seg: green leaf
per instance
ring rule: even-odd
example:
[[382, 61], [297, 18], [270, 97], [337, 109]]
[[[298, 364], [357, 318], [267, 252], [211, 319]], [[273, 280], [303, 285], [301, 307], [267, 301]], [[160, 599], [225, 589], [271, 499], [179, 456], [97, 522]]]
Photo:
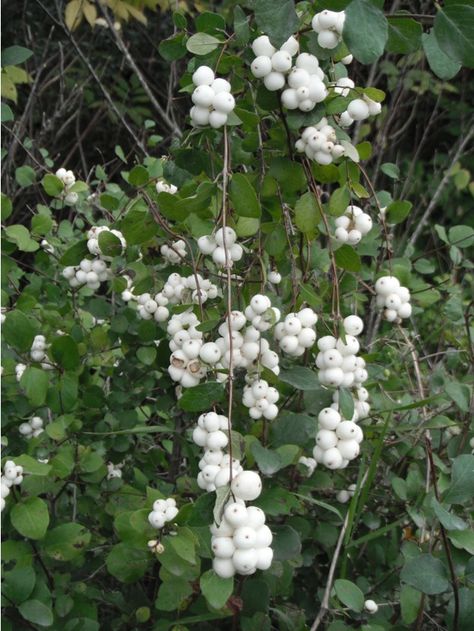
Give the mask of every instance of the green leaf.
[[248, 22], [248, 18], [240, 6], [236, 5], [234, 9], [233, 16], [234, 22], [233, 26], [237, 44], [240, 46], [244, 46], [248, 43], [250, 35], [250, 30]]
[[301, 552], [301, 542], [299, 534], [289, 525], [276, 525], [271, 527], [274, 535], [272, 546], [274, 553], [274, 559], [278, 561], [295, 560]]
[[20, 501], [13, 506], [10, 515], [11, 522], [15, 529], [23, 536], [30, 539], [41, 539], [45, 536], [49, 523], [49, 515], [46, 503], [38, 497], [30, 497]]
[[25, 226], [18, 224], [5, 227], [4, 232], [9, 241], [14, 242], [17, 246], [19, 250], [26, 252], [31, 252], [35, 251], [39, 249], [39, 245], [35, 240], [31, 239], [29, 231]]
[[301, 366], [295, 366], [292, 368], [281, 372], [279, 376], [280, 381], [282, 381], [291, 385], [298, 390], [317, 390], [320, 386], [319, 380], [316, 372], [308, 368]]
[[25, 474], [29, 474], [43, 477], [48, 475], [52, 469], [51, 465], [43, 463], [38, 462], [38, 460], [26, 454], [22, 454], [21, 456], [15, 458], [15, 463], [22, 466]]
[[289, 444], [304, 446], [310, 438], [314, 438], [316, 431], [316, 426], [315, 419], [306, 414], [297, 414], [293, 412], [284, 410], [278, 416], [270, 425], [271, 444], [274, 446]]
[[444, 53], [453, 60], [460, 63], [470, 68], [474, 68], [474, 6], [471, 4], [450, 4], [439, 10], [434, 21], [434, 33], [439, 46]]
[[350, 192], [347, 186], [344, 186], [335, 190], [331, 195], [329, 202], [329, 213], [333, 216], [338, 217], [343, 215], [348, 206], [350, 202]]
[[1, 56], [1, 63], [2, 67], [9, 66], [15, 66], [23, 63], [33, 55], [33, 51], [29, 49], [22, 46], [14, 45], [9, 47], [2, 51]]
[[236, 224], [235, 229], [238, 236], [242, 238], [252, 236], [257, 233], [260, 227], [260, 220], [256, 218], [244, 217], [239, 217]]
[[155, 602], [156, 609], [163, 611], [173, 611], [179, 608], [183, 601], [189, 597], [193, 593], [193, 589], [190, 583], [186, 580], [182, 578], [172, 576], [166, 581], [161, 584], [158, 592], [158, 596]]
[[460, 248], [464, 248], [469, 247], [474, 244], [474, 230], [472, 227], [465, 225], [458, 225], [449, 229], [448, 234], [448, 238], [450, 243]]
[[2, 594], [11, 601], [17, 604], [26, 600], [31, 594], [34, 588], [36, 581], [36, 574], [32, 566], [20, 567], [17, 565], [13, 570], [3, 573], [2, 588]]
[[50, 174], [46, 174], [43, 178], [41, 182], [43, 188], [48, 195], [55, 197], [61, 194], [64, 190], [64, 186], [63, 182], [59, 178], [54, 175]]
[[196, 553], [195, 551], [196, 539], [191, 530], [185, 527], [178, 527], [176, 535], [169, 537], [168, 542], [173, 548], [180, 558], [192, 564], [196, 564]]
[[449, 382], [445, 385], [445, 391], [448, 396], [454, 401], [461, 411], [468, 412], [469, 410], [471, 395], [471, 391], [468, 385], [453, 381]]
[[402, 618], [404, 623], [409, 625], [416, 621], [422, 596], [421, 592], [408, 585], [402, 585], [400, 591], [400, 601]]
[[52, 625], [54, 620], [51, 608], [39, 600], [34, 599], [23, 602], [18, 608], [20, 613], [25, 620], [40, 626], [48, 627]]
[[415, 20], [407, 17], [396, 17], [389, 19], [388, 24], [389, 29], [388, 34], [387, 51], [392, 53], [407, 54], [414, 52], [420, 48], [423, 29], [421, 24]]
[[183, 58], [187, 53], [185, 43], [185, 37], [183, 33], [180, 33], [161, 41], [158, 47], [159, 52], [162, 57], [168, 61], [173, 61]]
[[53, 343], [51, 345], [51, 353], [56, 362], [66, 370], [75, 370], [80, 364], [80, 358], [76, 342], [68, 335], [63, 335], [54, 339]]
[[281, 469], [283, 465], [281, 456], [276, 452], [262, 446], [258, 440], [254, 440], [251, 445], [250, 450], [255, 459], [258, 467], [263, 474], [270, 476], [272, 475]]
[[432, 506], [435, 513], [442, 525], [448, 530], [464, 530], [469, 526], [466, 522], [453, 513], [448, 510], [437, 501], [434, 496], [432, 499]]
[[10, 122], [10, 121], [14, 120], [14, 115], [12, 110], [8, 104], [2, 102], [0, 105], [1, 106], [1, 110], [0, 119], [2, 123]]
[[370, 64], [377, 60], [382, 54], [388, 38], [388, 23], [382, 11], [369, 0], [352, 0], [345, 10], [346, 16], [343, 33], [343, 39], [350, 51], [358, 61], [364, 64]]
[[49, 378], [48, 371], [33, 366], [29, 366], [24, 372], [21, 378], [20, 383], [29, 401], [33, 407], [41, 407], [45, 402], [49, 385]]
[[364, 595], [360, 588], [351, 581], [344, 579], [337, 579], [334, 584], [335, 591], [338, 598], [342, 603], [350, 609], [357, 612], [362, 612], [364, 605]]
[[422, 38], [423, 48], [430, 68], [435, 75], [444, 80], [450, 80], [458, 73], [462, 65], [461, 63], [452, 59], [440, 48], [433, 29], [432, 29], [427, 33], [423, 33]]
[[31, 223], [31, 228], [32, 232], [36, 234], [43, 235], [47, 234], [51, 229], [53, 225], [53, 221], [50, 216], [39, 214], [33, 217]]
[[119, 543], [113, 547], [106, 559], [106, 565], [109, 573], [123, 583], [132, 583], [142, 578], [146, 571], [151, 558], [147, 549], [140, 549], [129, 546], [124, 543]]
[[450, 504], [460, 504], [472, 498], [474, 494], [474, 455], [470, 454], [462, 454], [454, 459], [452, 467], [451, 479], [451, 483], [444, 495], [443, 499], [443, 503]]
[[200, 577], [200, 587], [203, 595], [210, 606], [214, 609], [219, 609], [223, 608], [232, 594], [234, 582], [233, 578], [227, 578], [223, 579], [216, 574], [213, 570], [209, 570]]
[[183, 410], [189, 412], [200, 412], [206, 410], [211, 409], [214, 404], [223, 400], [224, 396], [224, 389], [221, 383], [215, 382], [208, 382], [185, 390], [183, 395], [179, 400], [179, 407]]
[[133, 167], [128, 176], [128, 181], [131, 185], [139, 187], [145, 185], [150, 180], [149, 175], [147, 169], [140, 165], [136, 165], [138, 166]]
[[7, 313], [6, 318], [2, 326], [2, 333], [5, 341], [12, 347], [21, 352], [25, 352], [30, 350], [36, 331], [31, 319], [18, 309], [16, 309]]
[[1, 193], [1, 216], [2, 220], [6, 220], [11, 214], [13, 210], [13, 208], [11, 200], [3, 193]]
[[345, 388], [339, 388], [339, 408], [342, 415], [346, 420], [351, 420], [354, 414], [354, 400], [351, 393], [349, 389]]
[[224, 507], [230, 496], [230, 489], [229, 485], [225, 485], [217, 488], [215, 493], [216, 497], [215, 503], [213, 509], [213, 517], [216, 524], [218, 525], [221, 523]]
[[449, 584], [446, 569], [442, 562], [430, 554], [421, 554], [407, 560], [401, 572], [401, 580], [422, 592], [429, 595], [439, 594], [449, 590]]
[[451, 531], [447, 534], [449, 534], [449, 538], [455, 547], [461, 549], [465, 550], [472, 556], [474, 556], [474, 531], [471, 529], [467, 529], [462, 531], [458, 530]]
[[103, 255], [110, 257], [119, 256], [122, 252], [122, 244], [119, 238], [114, 234], [110, 231], [103, 231], [99, 233], [98, 240], [99, 247]]
[[396, 164], [392, 163], [385, 163], [381, 165], [381, 170], [384, 174], [393, 179], [398, 179], [400, 175], [400, 171], [398, 166]]
[[43, 542], [43, 546], [47, 554], [56, 561], [70, 561], [85, 551], [91, 539], [91, 534], [86, 528], [77, 523], [70, 522], [56, 527], [48, 532]]
[[387, 207], [386, 214], [387, 219], [388, 223], [398, 224], [404, 221], [410, 212], [412, 208], [412, 203], [408, 201], [394, 201]]
[[15, 169], [15, 178], [20, 187], [24, 188], [33, 184], [36, 180], [36, 174], [33, 168], [29, 166], [23, 166]]
[[156, 348], [152, 347], [140, 347], [137, 351], [137, 357], [144, 365], [150, 366], [154, 363], [157, 353]]
[[187, 50], [191, 53], [198, 56], [203, 56], [208, 54], [215, 50], [218, 46], [222, 44], [220, 40], [213, 36], [206, 33], [201, 32], [193, 35], [187, 40], [186, 45]]
[[295, 207], [295, 223], [299, 230], [308, 235], [314, 235], [316, 229], [321, 219], [321, 213], [314, 195], [310, 191], [302, 195], [297, 201]]
[[335, 252], [335, 258], [337, 266], [345, 270], [352, 272], [359, 272], [362, 266], [360, 257], [357, 253], [352, 247], [347, 245], [344, 245]]
[[78, 265], [83, 258], [89, 253], [87, 246], [87, 239], [84, 239], [68, 248], [61, 257], [59, 261], [61, 265], [68, 266], [73, 266]]
[[293, 0], [256, 0], [254, 4], [254, 12], [257, 25], [259, 29], [269, 37], [273, 45], [278, 48], [297, 30], [298, 20]]
[[247, 176], [241, 173], [235, 173], [232, 177], [230, 185], [230, 198], [233, 206], [237, 214], [244, 217], [259, 218], [261, 215], [261, 208], [256, 193]]

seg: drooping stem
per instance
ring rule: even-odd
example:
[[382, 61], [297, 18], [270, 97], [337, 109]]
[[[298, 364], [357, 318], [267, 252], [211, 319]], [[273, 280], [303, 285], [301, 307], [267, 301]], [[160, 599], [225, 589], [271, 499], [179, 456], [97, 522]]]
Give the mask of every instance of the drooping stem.
[[232, 328], [231, 318], [232, 306], [232, 276], [231, 271], [232, 263], [227, 246], [226, 234], [227, 222], [227, 194], [229, 167], [229, 145], [226, 125], [224, 128], [224, 150], [222, 174], [222, 213], [221, 211], [223, 242], [225, 261], [226, 287], [226, 315], [228, 327], [228, 334], [229, 338], [228, 343], [229, 354], [228, 381], [228, 413], [229, 453], [229, 468], [230, 482], [233, 477], [232, 466], [232, 415], [233, 393], [233, 351]]

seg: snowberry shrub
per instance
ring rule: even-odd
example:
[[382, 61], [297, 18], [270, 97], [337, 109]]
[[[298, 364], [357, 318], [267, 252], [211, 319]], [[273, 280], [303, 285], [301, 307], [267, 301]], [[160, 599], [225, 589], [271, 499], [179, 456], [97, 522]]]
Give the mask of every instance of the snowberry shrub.
[[[466, 434], [448, 417], [454, 405], [467, 415], [471, 388], [438, 369], [430, 397], [425, 390], [428, 376], [420, 365], [417, 325], [429, 326], [424, 310], [436, 294], [421, 277], [426, 266], [394, 251], [395, 225], [405, 219], [407, 206], [370, 178], [368, 140], [388, 115], [384, 92], [368, 84], [371, 73], [355, 61], [372, 64], [377, 45], [387, 40], [387, 20], [376, 4], [355, 0], [337, 12], [324, 7], [262, 0], [247, 14], [238, 6], [227, 26], [221, 15], [204, 13], [196, 19], [196, 34], [181, 31], [166, 42], [179, 56], [185, 41], [190, 54], [181, 64], [181, 95], [190, 105], [183, 138], [172, 142], [166, 157], [140, 156], [112, 180], [102, 166], [85, 182], [65, 167], [51, 168], [41, 181], [50, 205], [38, 200], [30, 230], [9, 224], [5, 231], [8, 260], [3, 294], [5, 431], [2, 491], [6, 538], [5, 600], [14, 623], [69, 629], [128, 628], [145, 621], [158, 630], [195, 623], [204, 630], [216, 621], [220, 628], [315, 629], [327, 613], [359, 628], [370, 616], [384, 629], [400, 616], [409, 625], [424, 605], [436, 616], [451, 587], [446, 577], [452, 566], [451, 543], [458, 549], [457, 567], [467, 567], [467, 523], [448, 508], [468, 501], [472, 461]], [[457, 302], [449, 310], [466, 338]], [[454, 588], [457, 614], [467, 596]], [[448, 369], [468, 360], [465, 347]], [[443, 595], [428, 606], [421, 593]], [[441, 455], [433, 456], [432, 439], [438, 440]], [[402, 566], [401, 584], [389, 578]], [[175, 14], [176, 28], [184, 29], [183, 16]], [[435, 587], [425, 585], [425, 576], [435, 576]]]

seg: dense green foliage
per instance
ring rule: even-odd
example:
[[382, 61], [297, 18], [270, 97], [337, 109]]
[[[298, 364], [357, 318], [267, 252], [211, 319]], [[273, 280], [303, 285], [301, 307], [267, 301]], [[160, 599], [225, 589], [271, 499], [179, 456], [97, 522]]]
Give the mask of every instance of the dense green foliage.
[[[325, 0], [295, 3], [286, 0], [210, 3], [162, 2], [38, 2], [7, 6], [2, 65], [3, 188], [2, 203], [2, 393], [3, 397], [2, 466], [9, 459], [24, 468], [23, 483], [12, 487], [3, 511], [2, 598], [4, 629], [45, 628], [69, 631], [107, 629], [224, 629], [300, 631], [319, 628], [331, 630], [471, 629], [474, 612], [474, 537], [470, 512], [474, 486], [473, 426], [473, 264], [470, 255], [474, 246], [472, 136], [473, 7], [469, 1], [453, 0], [436, 9], [430, 2], [386, 3], [374, 0]], [[223, 216], [246, 249], [231, 281], [232, 308], [243, 309], [255, 293], [266, 293], [284, 315], [308, 305], [318, 313], [317, 338], [339, 330], [340, 318], [356, 312], [366, 323], [360, 350], [367, 363], [371, 412], [361, 423], [365, 435], [360, 457], [340, 472], [318, 466], [310, 477], [299, 459], [313, 453], [319, 411], [332, 402], [332, 391], [318, 382], [316, 346], [297, 359], [281, 353], [279, 376], [264, 367], [262, 376], [280, 391], [279, 414], [275, 420], [252, 420], [242, 402], [243, 373], [237, 371], [231, 399], [234, 454], [263, 477], [263, 492], [254, 503], [265, 511], [273, 536], [274, 561], [269, 570], [222, 580], [212, 571], [209, 524], [220, 517], [223, 494], [202, 491], [195, 482], [202, 451], [190, 440], [198, 415], [214, 408], [228, 415], [228, 386], [212, 376], [178, 397], [167, 370], [170, 357], [166, 324], [138, 318], [135, 304], [121, 299], [130, 276], [136, 293], [158, 293], [171, 273], [207, 276], [220, 287], [220, 296], [201, 305], [174, 305], [172, 314], [194, 309], [206, 340], [214, 340], [227, 311], [226, 278], [197, 249], [196, 240], [222, 224]], [[301, 128], [345, 111], [346, 98], [334, 95], [310, 113], [283, 111], [276, 95], [250, 74], [251, 42], [263, 32], [278, 46], [297, 31], [302, 50], [316, 54], [332, 79], [345, 75], [341, 57], [355, 55], [348, 73], [370, 98], [382, 102], [382, 115], [363, 121], [338, 138], [351, 142], [344, 158], [324, 167], [293, 152]], [[231, 82], [237, 105], [225, 129], [190, 128], [188, 115], [193, 71], [204, 63]], [[122, 231], [127, 247], [108, 232], [99, 239], [113, 276], [98, 289], [72, 288], [61, 272], [88, 256], [86, 232], [97, 224]], [[374, 299], [374, 281], [391, 272], [411, 291], [413, 315], [400, 325], [382, 321]], [[372, 215], [375, 228], [355, 247], [333, 240], [334, 222], [351, 202]], [[309, 26], [316, 10], [347, 10], [342, 43], [333, 51], [320, 48]], [[175, 497], [180, 514], [158, 535], [147, 520], [155, 499]], [[159, 248], [183, 236], [189, 253], [180, 265], [166, 262]], [[75, 171], [77, 203], [66, 202], [64, 184], [54, 175], [59, 166]], [[18, 427], [34, 416], [42, 417], [45, 431], [27, 440]], [[34, 361], [30, 351], [35, 335], [46, 336], [47, 360]], [[161, 178], [179, 187], [176, 195], [155, 191]], [[352, 416], [352, 399], [344, 389], [339, 396], [346, 417]], [[337, 494], [357, 485], [349, 503], [339, 503]], [[284, 276], [279, 286], [266, 281], [271, 268]], [[109, 462], [122, 465], [121, 477], [108, 477]], [[373, 616], [363, 608], [368, 598], [380, 605]], [[158, 537], [163, 547], [146, 545]], [[27, 367], [17, 380], [18, 363]]]

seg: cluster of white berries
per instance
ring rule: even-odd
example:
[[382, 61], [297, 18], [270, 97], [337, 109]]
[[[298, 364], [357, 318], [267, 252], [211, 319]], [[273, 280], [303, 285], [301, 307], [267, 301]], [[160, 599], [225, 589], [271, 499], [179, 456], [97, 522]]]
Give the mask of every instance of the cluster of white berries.
[[333, 49], [338, 45], [342, 38], [342, 34], [345, 20], [345, 11], [336, 12], [328, 10], [324, 10], [313, 17], [312, 22], [312, 28], [318, 35], [318, 43], [321, 48], [329, 49]]
[[196, 328], [200, 323], [197, 317], [194, 313], [188, 311], [183, 313], [173, 315], [168, 323], [167, 331], [171, 338], [169, 346], [172, 353], [170, 357], [170, 365], [168, 368], [168, 373], [172, 379], [187, 388], [198, 385], [200, 381], [207, 373], [207, 368], [199, 357], [201, 349], [204, 347], [202, 339], [202, 333]]
[[291, 110], [299, 109], [305, 112], [313, 110], [316, 104], [322, 102], [328, 95], [328, 91], [324, 82], [325, 76], [319, 65], [319, 61], [314, 55], [307, 53], [301, 53], [296, 58], [294, 67], [292, 57], [298, 54], [299, 44], [292, 35], [278, 51], [271, 43], [267, 35], [262, 35], [252, 42], [252, 49], [256, 57], [251, 65], [251, 72], [257, 78], [262, 78], [265, 86], [270, 92], [285, 88], [281, 95], [281, 102], [284, 107]]
[[190, 111], [191, 122], [195, 126], [204, 126], [209, 125], [214, 128], [219, 128], [227, 124], [228, 116], [235, 108], [235, 100], [231, 93], [231, 85], [227, 80], [220, 78], [216, 78], [212, 69], [207, 66], [199, 66], [192, 76], [193, 83], [196, 87], [193, 92], [191, 97], [194, 104]]
[[165, 244], [161, 246], [160, 251], [162, 255], [166, 261], [172, 264], [177, 264], [181, 262], [186, 256], [186, 243], [182, 240], [177, 240], [170, 245]]
[[337, 142], [336, 132], [334, 128], [330, 125], [324, 116], [316, 125], [305, 128], [302, 133], [300, 138], [296, 141], [295, 146], [296, 150], [301, 153], [305, 153], [308, 158], [322, 165], [327, 165], [344, 155], [345, 150], [343, 146]]
[[84, 285], [91, 289], [95, 290], [99, 288], [101, 283], [110, 280], [112, 276], [111, 270], [107, 267], [107, 263], [102, 258], [82, 259], [78, 266], [69, 266], [65, 267], [62, 273], [63, 277], [67, 279], [71, 288], [77, 288]]
[[307, 472], [306, 473], [306, 477], [311, 477], [313, 474], [317, 466], [317, 463], [315, 459], [310, 457], [301, 456], [298, 461], [298, 463], [302, 465], [306, 468]]
[[38, 416], [33, 416], [29, 421], [21, 423], [19, 427], [19, 433], [29, 440], [31, 438], [39, 436], [44, 431], [43, 426], [43, 419]]
[[262, 379], [258, 379], [253, 382], [244, 386], [242, 403], [249, 409], [249, 414], [251, 418], [256, 420], [262, 417], [268, 420], [274, 420], [277, 416], [279, 411], [276, 404], [279, 398], [279, 393], [276, 388], [269, 386], [268, 382]]
[[169, 184], [162, 180], [159, 180], [156, 184], [156, 189], [157, 193], [165, 192], [173, 195], [176, 194], [177, 190], [178, 190], [176, 186], [172, 184]]
[[10, 488], [14, 485], [19, 485], [23, 480], [23, 467], [15, 464], [13, 460], [7, 460], [4, 465], [3, 474], [1, 477], [1, 488], [0, 511], [3, 511], [5, 504], [5, 499], [10, 493]]
[[30, 352], [30, 356], [33, 362], [43, 362], [46, 356], [46, 352], [45, 352], [47, 348], [46, 339], [43, 335], [36, 335], [33, 341]]
[[122, 473], [123, 463], [113, 464], [115, 463], [109, 462], [107, 464], [107, 478], [108, 480], [116, 478], [122, 478]]
[[[229, 335], [229, 320], [226, 316], [225, 321], [219, 326], [218, 331], [221, 336], [214, 342], [221, 354], [221, 359], [216, 368], [228, 369], [232, 360], [232, 368], [243, 368], [250, 372], [257, 368], [258, 362], [263, 366], [271, 370], [277, 375], [279, 374], [279, 356], [270, 349], [269, 341], [261, 337], [261, 331], [252, 325], [244, 329], [247, 319], [245, 313], [235, 310], [230, 313], [230, 327], [231, 331]], [[268, 323], [265, 318], [248, 311], [249, 306], [246, 311], [262, 328]], [[217, 379], [224, 382], [227, 378], [227, 373], [218, 373]]]
[[133, 295], [131, 291], [128, 289], [122, 292], [122, 299], [127, 302], [135, 298], [137, 302], [137, 313], [140, 318], [145, 320], [149, 320], [153, 318], [158, 322], [165, 322], [169, 317], [169, 309], [165, 306], [169, 303], [169, 299], [163, 296], [162, 293], [156, 294], [154, 298], [148, 293], [141, 294], [137, 296]]
[[153, 528], [162, 529], [166, 523], [171, 521], [175, 518], [179, 511], [176, 505], [176, 501], [172, 498], [165, 499], [159, 499], [154, 502], [152, 510], [148, 516], [148, 521]]
[[252, 44], [252, 50], [256, 57], [251, 65], [251, 72], [257, 78], [263, 78], [265, 87], [270, 91], [274, 91], [282, 89], [285, 85], [287, 73], [291, 70], [293, 62], [291, 58], [298, 53], [299, 47], [298, 41], [292, 36], [277, 50], [271, 43], [267, 35], [262, 35], [254, 40]]
[[295, 357], [303, 355], [306, 349], [311, 348], [316, 340], [316, 333], [315, 328], [318, 318], [317, 314], [310, 308], [304, 308], [297, 313], [291, 313], [286, 316], [284, 320], [276, 325], [274, 334], [279, 343], [280, 348], [287, 354]]
[[62, 167], [57, 170], [55, 174], [57, 178], [61, 180], [64, 186], [65, 197], [64, 198], [65, 202], [69, 204], [73, 204], [77, 203], [78, 199], [78, 193], [69, 190], [75, 185], [76, 179], [74, 174], [71, 170], [67, 170]]
[[336, 230], [334, 235], [336, 240], [341, 243], [346, 243], [350, 245], [356, 245], [361, 241], [362, 237], [369, 233], [373, 226], [371, 217], [358, 206], [352, 205], [347, 207], [343, 215], [335, 219]]
[[271, 301], [268, 296], [261, 294], [257, 294], [251, 298], [250, 303], [246, 308], [244, 312], [245, 317], [257, 331], [262, 332], [269, 330], [270, 328], [280, 320], [281, 314], [278, 308], [272, 307]]
[[363, 439], [363, 433], [361, 428], [352, 420], [344, 420], [339, 412], [331, 407], [322, 409], [318, 416], [318, 422], [319, 430], [316, 436], [316, 444], [313, 450], [313, 456], [317, 463], [321, 463], [329, 469], [342, 469], [347, 467], [348, 463], [359, 455], [360, 449], [360, 444]]
[[[351, 126], [356, 121], [361, 121], [366, 119], [370, 116], [375, 116], [381, 113], [382, 108], [381, 103], [374, 101], [364, 94], [361, 98], [356, 98], [351, 101], [347, 107], [347, 110], [341, 113], [339, 117], [339, 125], [344, 128]], [[341, 86], [342, 80], [341, 78], [338, 83], [341, 88], [345, 91], [344, 88], [348, 89], [354, 87], [354, 83], [349, 79], [344, 80], [345, 85]]]
[[222, 451], [229, 444], [228, 431], [228, 419], [225, 415], [221, 415], [214, 412], [209, 412], [200, 415], [196, 426], [193, 431], [193, 441], [199, 446], [204, 447], [204, 453], [199, 463], [199, 472], [197, 478], [198, 486], [202, 489], [211, 492], [230, 483], [231, 479], [243, 471], [239, 460], [231, 457]]
[[412, 311], [412, 307], [410, 301], [410, 291], [405, 287], [401, 285], [398, 279], [394, 276], [383, 276], [377, 280], [375, 284], [376, 298], [376, 303], [378, 307], [384, 309], [384, 318], [390, 322], [399, 322], [403, 319], [410, 318]]
[[339, 491], [336, 496], [336, 498], [338, 502], [343, 504], [348, 502], [354, 495], [356, 490], [356, 484], [351, 484], [346, 491], [345, 489]]
[[316, 360], [316, 365], [319, 370], [318, 376], [322, 385], [333, 387], [344, 387], [349, 388], [353, 386], [358, 387], [367, 380], [368, 375], [364, 358], [357, 357], [360, 347], [357, 337], [363, 330], [363, 322], [358, 316], [352, 315], [345, 318], [343, 322], [345, 334], [345, 339], [328, 335], [321, 338], [317, 342], [319, 350]]
[[211, 255], [214, 262], [217, 266], [222, 268], [226, 267], [232, 267], [233, 263], [240, 260], [243, 255], [243, 249], [241, 245], [236, 242], [237, 236], [234, 230], [229, 227], [218, 229], [214, 235], [205, 235], [199, 238], [197, 242], [200, 251], [205, 255]]
[[87, 247], [90, 253], [96, 256], [100, 256], [107, 260], [111, 260], [113, 257], [108, 257], [103, 254], [100, 248], [99, 241], [99, 235], [105, 232], [109, 232], [119, 239], [123, 250], [126, 248], [126, 241], [123, 235], [120, 231], [115, 229], [111, 229], [106, 226], [95, 226], [90, 228], [87, 234]]
[[[259, 507], [245, 505], [244, 497], [257, 497], [256, 490], [261, 483], [258, 474], [251, 471], [243, 471], [233, 479], [232, 488], [236, 501], [227, 502], [221, 524], [211, 526], [211, 547], [214, 555], [213, 568], [217, 575], [223, 578], [233, 577], [235, 573], [243, 575], [251, 575], [259, 569], [264, 570], [269, 568], [273, 559], [273, 551], [271, 545], [273, 538], [271, 530], [265, 523], [266, 519], [263, 511]], [[245, 487], [246, 492], [238, 494]]]

